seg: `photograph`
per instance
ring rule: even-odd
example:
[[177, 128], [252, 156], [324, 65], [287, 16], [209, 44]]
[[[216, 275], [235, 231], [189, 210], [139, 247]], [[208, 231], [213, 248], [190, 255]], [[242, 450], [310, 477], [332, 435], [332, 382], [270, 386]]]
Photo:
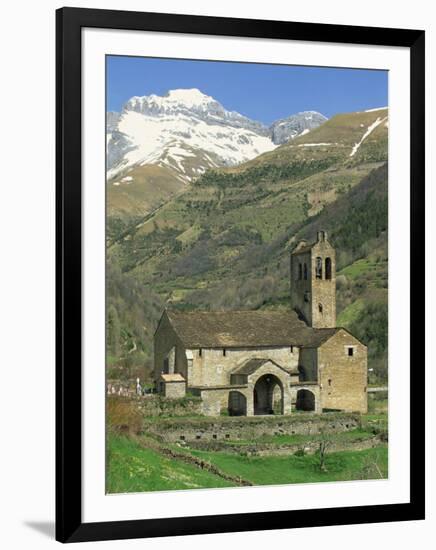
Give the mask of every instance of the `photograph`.
[[436, 292], [431, 293], [436, 217], [433, 213], [429, 132], [436, 127], [431, 88], [436, 50], [430, 4], [348, 3], [339, 0], [293, 3], [280, 0], [208, 3], [191, 0], [76, 2], [72, 6], [50, 1], [7, 4], [3, 14], [3, 130], [2, 261], [3, 412], [2, 547], [8, 550], [49, 550], [63, 544], [104, 542], [104, 550], [154, 549], [165, 550], [301, 549], [340, 550], [411, 550], [417, 542], [436, 540], [435, 430], [428, 419], [436, 416], [431, 359]]
[[148, 57], [107, 54], [105, 71], [106, 151], [106, 373], [106, 494], [377, 480], [389, 479], [388, 462], [388, 194], [389, 70]]

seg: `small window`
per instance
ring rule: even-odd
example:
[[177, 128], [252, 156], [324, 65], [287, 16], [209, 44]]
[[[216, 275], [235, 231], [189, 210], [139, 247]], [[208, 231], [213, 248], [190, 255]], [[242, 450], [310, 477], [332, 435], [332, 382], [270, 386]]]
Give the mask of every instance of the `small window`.
[[328, 379], [328, 385], [331, 386], [332, 384], [332, 379]]
[[226, 350], [224, 347], [223, 352], [223, 356], [226, 356]]
[[329, 257], [327, 257], [325, 261], [325, 277], [327, 280], [331, 280], [332, 276], [332, 265], [331, 258]]
[[302, 278], [302, 265], [303, 264], [299, 263], [298, 268], [298, 280], [301, 280]]
[[320, 312], [322, 315], [323, 311], [323, 306], [320, 302], [318, 305], [319, 314]]
[[317, 279], [322, 279], [322, 259], [321, 257], [317, 257], [316, 259], [315, 268], [315, 275]]
[[307, 264], [305, 262], [304, 264], [304, 280], [307, 280], [308, 276]]
[[294, 347], [292, 344], [290, 347], [290, 353], [293, 353], [294, 351]]
[[202, 350], [200, 347], [198, 351], [198, 356], [201, 357], [202, 357]]
[[354, 348], [352, 347], [348, 347], [347, 352], [348, 350], [348, 356], [351, 357], [354, 355]]

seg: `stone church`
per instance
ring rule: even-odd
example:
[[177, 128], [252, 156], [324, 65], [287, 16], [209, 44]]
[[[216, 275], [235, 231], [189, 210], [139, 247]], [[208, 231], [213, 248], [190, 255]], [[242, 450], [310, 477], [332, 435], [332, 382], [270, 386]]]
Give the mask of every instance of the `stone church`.
[[228, 311], [222, 312], [198, 311], [186, 312], [165, 310], [159, 322], [154, 338], [155, 382], [157, 390], [168, 397], [183, 397], [187, 391], [202, 398], [204, 414], [215, 416], [227, 411], [229, 415], [242, 415], [291, 414], [296, 410], [321, 412], [326, 411], [367, 412], [367, 347], [344, 328], [336, 327], [336, 271], [335, 252], [324, 231], [319, 231], [315, 243], [301, 241], [291, 253], [290, 269], [291, 289], [291, 308], [287, 311]]

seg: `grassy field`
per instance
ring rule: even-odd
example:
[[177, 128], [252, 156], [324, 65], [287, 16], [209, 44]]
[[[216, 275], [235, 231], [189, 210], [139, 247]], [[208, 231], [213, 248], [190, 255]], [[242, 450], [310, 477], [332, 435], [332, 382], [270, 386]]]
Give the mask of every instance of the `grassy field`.
[[375, 463], [380, 470], [383, 476], [387, 478], [388, 456], [386, 447], [359, 451], [346, 451], [328, 454], [326, 460], [325, 471], [320, 470], [318, 454], [301, 456], [294, 455], [282, 457], [275, 456], [267, 457], [251, 457], [215, 452], [192, 451], [192, 453], [214, 464], [223, 470], [235, 476], [240, 476], [251, 481], [256, 485], [265, 485], [324, 482], [329, 481], [340, 481], [356, 479], [370, 479], [380, 477], [376, 472]]
[[[249, 481], [255, 485], [266, 485], [321, 482], [386, 478], [388, 470], [388, 452], [387, 445], [360, 451], [347, 451], [327, 453], [324, 468], [320, 468], [320, 458], [317, 453], [309, 455], [291, 454], [284, 456], [251, 457], [232, 453], [196, 450], [187, 448], [178, 448], [178, 452], [200, 459], [207, 463], [217, 467], [222, 473]], [[231, 487], [236, 484], [197, 466], [175, 458], [168, 458], [155, 449], [147, 448], [145, 438], [142, 444], [127, 437], [110, 433], [108, 440], [107, 493], [159, 491], [183, 489]], [[370, 435], [370, 429], [366, 428], [343, 434], [335, 434], [338, 438], [351, 440]], [[297, 442], [295, 436], [275, 436], [267, 442], [278, 444]], [[379, 425], [381, 415], [372, 415], [368, 417], [369, 425]], [[245, 444], [241, 441], [241, 448]], [[298, 437], [303, 441], [304, 437]]]
[[129, 438], [111, 434], [108, 440], [108, 453], [107, 492], [114, 493], [160, 491], [183, 489], [228, 487], [234, 485], [220, 477], [192, 465], [167, 458], [150, 449], [144, 448]]

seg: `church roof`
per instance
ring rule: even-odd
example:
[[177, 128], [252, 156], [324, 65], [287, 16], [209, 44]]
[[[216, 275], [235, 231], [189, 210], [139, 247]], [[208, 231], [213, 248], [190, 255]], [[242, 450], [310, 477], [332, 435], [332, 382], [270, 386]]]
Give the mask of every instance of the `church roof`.
[[240, 366], [231, 373], [233, 374], [240, 374], [249, 375], [253, 373], [260, 367], [266, 363], [270, 362], [272, 363], [281, 369], [286, 370], [272, 360], [267, 358], [251, 358], [246, 361]]
[[305, 324], [294, 311], [235, 311], [217, 312], [201, 311], [181, 312], [167, 309], [166, 313], [173, 328], [186, 347], [197, 348], [254, 347], [281, 346], [295, 345], [301, 347], [317, 347], [340, 329], [313, 329]]

